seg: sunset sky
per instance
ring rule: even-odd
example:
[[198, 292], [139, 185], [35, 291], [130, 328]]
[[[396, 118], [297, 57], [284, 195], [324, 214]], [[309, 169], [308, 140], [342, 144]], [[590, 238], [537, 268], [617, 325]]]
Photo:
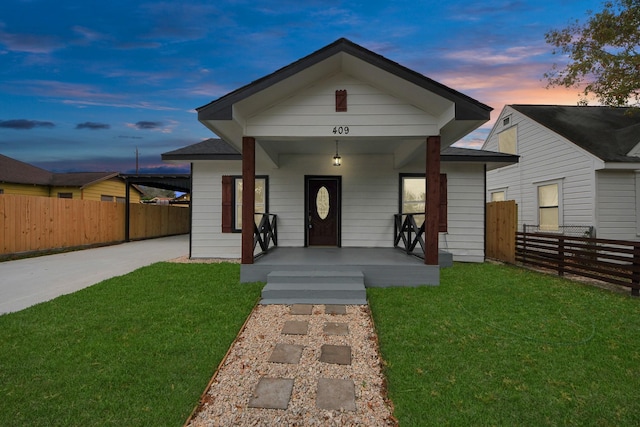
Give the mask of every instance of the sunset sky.
[[[576, 20], [584, 23], [588, 10], [601, 11], [601, 0], [543, 0], [431, 1], [421, 0], [381, 1], [297, 0], [137, 1], [1, 0], [0, 5], [0, 153], [53, 171], [108, 171], [131, 172], [135, 170], [135, 149], [139, 149], [141, 172], [170, 172], [177, 166], [161, 163], [160, 154], [216, 136], [199, 123], [194, 109], [297, 60], [343, 37], [493, 107], [492, 119], [496, 118], [505, 104], [577, 104], [579, 89], [547, 88], [542, 75], [563, 58], [552, 55], [543, 37], [547, 31], [564, 27]], [[479, 149], [494, 121], [490, 122], [458, 144]]]

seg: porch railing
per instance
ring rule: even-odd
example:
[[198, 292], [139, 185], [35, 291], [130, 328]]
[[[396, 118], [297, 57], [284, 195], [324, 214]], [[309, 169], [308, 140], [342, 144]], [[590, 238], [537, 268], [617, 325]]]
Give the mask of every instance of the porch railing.
[[254, 224], [254, 251], [259, 244], [261, 251], [255, 256], [259, 256], [269, 251], [273, 247], [277, 247], [277, 215], [265, 213], [263, 214], [256, 214], [256, 217], [260, 217], [260, 221]]
[[[423, 214], [402, 213], [394, 215], [394, 247], [402, 249], [408, 254], [419, 255], [424, 256], [424, 241], [423, 237], [425, 229], [424, 226], [424, 220], [420, 226], [417, 225], [414, 215], [425, 215]], [[419, 243], [422, 250], [421, 254], [413, 253], [414, 250]]]

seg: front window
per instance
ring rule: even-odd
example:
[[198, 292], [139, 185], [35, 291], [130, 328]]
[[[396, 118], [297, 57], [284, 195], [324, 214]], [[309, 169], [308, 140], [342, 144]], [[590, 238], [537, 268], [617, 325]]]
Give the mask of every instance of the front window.
[[[268, 206], [268, 178], [265, 176], [255, 178], [255, 213], [266, 213]], [[242, 191], [243, 189], [241, 177], [234, 177], [234, 215], [235, 217], [233, 222], [234, 226], [234, 231], [241, 231], [242, 227]], [[256, 217], [256, 222], [260, 221], [260, 217]]]
[[560, 223], [559, 194], [559, 187], [557, 183], [554, 184], [542, 185], [538, 187], [539, 224], [540, 231], [558, 231]]
[[65, 199], [71, 199], [73, 198], [73, 194], [69, 192], [59, 192], [58, 194], [58, 198]]
[[414, 217], [418, 226], [420, 226], [424, 221], [424, 217], [426, 198], [426, 179], [422, 176], [401, 176], [401, 213], [406, 214], [410, 213], [415, 214]]

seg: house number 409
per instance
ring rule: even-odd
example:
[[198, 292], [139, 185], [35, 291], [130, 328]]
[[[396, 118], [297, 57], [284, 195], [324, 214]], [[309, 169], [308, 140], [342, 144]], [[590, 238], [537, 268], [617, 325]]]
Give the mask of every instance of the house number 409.
[[333, 134], [344, 135], [342, 134], [346, 135], [349, 134], [349, 127], [347, 126], [335, 126], [333, 129]]

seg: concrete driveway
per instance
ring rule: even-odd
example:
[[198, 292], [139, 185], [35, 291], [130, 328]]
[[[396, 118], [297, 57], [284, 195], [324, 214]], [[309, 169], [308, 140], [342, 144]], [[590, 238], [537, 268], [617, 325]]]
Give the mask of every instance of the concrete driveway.
[[35, 304], [49, 300], [61, 295], [71, 293], [112, 277], [126, 274], [141, 267], [154, 263], [188, 255], [189, 249], [189, 235], [183, 235], [125, 243], [117, 245], [11, 261], [0, 262], [0, 314], [21, 310]]

